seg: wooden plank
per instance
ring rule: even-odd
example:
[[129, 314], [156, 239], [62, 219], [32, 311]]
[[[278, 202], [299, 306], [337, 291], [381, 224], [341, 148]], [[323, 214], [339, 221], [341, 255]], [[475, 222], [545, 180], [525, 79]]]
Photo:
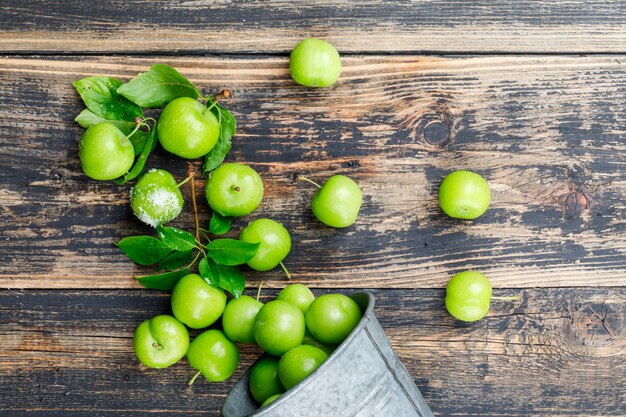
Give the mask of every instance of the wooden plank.
[[[239, 120], [239, 132], [229, 159], [252, 164], [265, 179], [266, 196], [257, 213], [234, 222], [235, 233], [254, 217], [278, 218], [292, 233], [294, 245], [286, 264], [296, 279], [320, 287], [443, 287], [452, 273], [471, 268], [483, 270], [497, 287], [626, 285], [626, 170], [625, 111], [626, 57], [463, 57], [453, 58], [377, 56], [345, 59], [345, 73], [337, 87], [321, 90], [300, 89], [289, 78], [286, 58], [140, 58], [136, 57], [1, 59], [0, 64], [0, 196], [4, 220], [0, 225], [0, 288], [125, 288], [137, 286], [131, 275], [141, 273], [111, 244], [124, 236], [151, 232], [131, 216], [127, 196], [129, 187], [88, 180], [81, 172], [76, 150], [81, 129], [71, 121], [83, 107], [70, 82], [85, 76], [102, 73], [126, 79], [156, 62], [170, 63], [207, 92], [231, 88], [236, 96], [227, 103]], [[366, 199], [357, 225], [343, 231], [325, 228], [310, 215], [308, 205], [314, 189], [293, 179], [298, 172], [320, 181], [338, 172], [350, 175], [361, 184]], [[486, 215], [473, 222], [454, 221], [440, 213], [435, 195], [442, 176], [461, 167], [485, 174], [493, 190], [493, 205]], [[187, 163], [158, 151], [147, 166], [168, 168], [182, 179]], [[270, 287], [284, 284], [281, 272], [248, 273], [251, 280], [266, 279]], [[194, 226], [190, 209], [174, 225], [189, 229]], [[203, 198], [198, 198], [203, 223], [209, 211]]]
[[[495, 302], [487, 318], [472, 325], [456, 323], [442, 308], [442, 290], [376, 290], [377, 305], [376, 313], [397, 351], [437, 416], [521, 417], [526, 416], [623, 416], [626, 412], [626, 332], [626, 288], [588, 288], [584, 289], [536, 289], [499, 291], [500, 295], [522, 295], [518, 303]], [[143, 291], [0, 291], [0, 397], [4, 416], [34, 416], [143, 415], [198, 415], [217, 416], [225, 395], [236, 379], [219, 384], [210, 384], [199, 378], [191, 389], [185, 384], [194, 371], [183, 361], [166, 370], [149, 370], [138, 363], [132, 351], [132, 332], [141, 321], [154, 315], [169, 313], [169, 294]], [[257, 348], [244, 347], [238, 375], [259, 355]], [[277, 291], [265, 291], [265, 300]]]
[[362, 52], [507, 52], [522, 53], [571, 52], [611, 52], [626, 53], [626, 5], [620, 0], [581, 0], [550, 2], [539, 2], [531, 0], [509, 0], [494, 2], [454, 0], [378, 0], [363, 2], [321, 0], [313, 2], [295, 1], [254, 2], [220, 1], [216, 2], [142, 1], [134, 0], [115, 3], [74, 0], [60, 2], [4, 0], [0, 9], [0, 52], [100, 53], [137, 52], [160, 53], [257, 53], [261, 52], [286, 53], [303, 37], [314, 36], [330, 39], [343, 53]]

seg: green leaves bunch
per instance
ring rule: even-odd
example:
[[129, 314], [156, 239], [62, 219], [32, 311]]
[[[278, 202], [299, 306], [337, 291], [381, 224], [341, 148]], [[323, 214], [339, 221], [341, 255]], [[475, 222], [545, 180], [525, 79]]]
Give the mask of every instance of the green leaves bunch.
[[129, 258], [139, 265], [154, 266], [158, 269], [168, 271], [148, 276], [136, 277], [139, 283], [147, 288], [163, 290], [171, 290], [181, 278], [189, 273], [191, 267], [198, 262], [198, 269], [200, 276], [212, 285], [223, 289], [238, 298], [241, 294], [245, 286], [245, 279], [238, 266], [247, 262], [254, 257], [260, 244], [243, 242], [235, 239], [225, 238], [211, 240], [207, 237], [207, 244], [203, 244], [200, 239], [181, 229], [159, 225], [157, 229], [158, 237], [146, 236], [132, 236], [123, 239], [116, 244]]
[[[136, 158], [131, 170], [114, 181], [120, 185], [135, 179], [142, 174], [149, 156], [156, 146], [158, 140], [156, 132], [157, 120], [144, 117], [144, 108], [159, 108], [180, 97], [188, 97], [206, 101], [206, 106], [217, 118], [221, 128], [217, 144], [204, 158], [203, 173], [207, 173], [220, 166], [231, 148], [232, 138], [236, 131], [236, 120], [228, 110], [217, 102], [216, 97], [204, 97], [196, 86], [175, 69], [165, 64], [154, 64], [147, 72], [141, 73], [127, 83], [111, 76], [94, 76], [81, 79], [72, 83], [87, 107], [74, 119], [80, 126], [87, 129], [99, 123], [108, 122], [120, 129], [133, 144]], [[158, 236], [133, 236], [124, 238], [116, 244], [128, 257], [139, 265], [155, 267], [160, 273], [136, 278], [140, 284], [147, 288], [169, 290], [197, 264], [199, 274], [212, 285], [222, 288], [236, 297], [240, 297], [245, 285], [245, 279], [238, 266], [247, 262], [256, 254], [258, 244], [252, 244], [232, 239], [220, 239], [210, 240], [206, 234], [206, 245], [199, 238], [199, 230], [193, 235], [181, 229], [159, 225], [157, 229]], [[214, 235], [222, 235], [229, 231], [232, 219], [215, 213], [212, 218], [208, 230], [202, 231]], [[229, 97], [231, 92], [225, 90], [220, 96]]]
[[220, 133], [217, 144], [205, 157], [203, 172], [206, 173], [218, 167], [224, 160], [231, 148], [232, 138], [236, 131], [236, 120], [230, 112], [218, 103], [215, 97], [204, 97], [192, 83], [175, 69], [165, 64], [155, 64], [146, 72], [138, 75], [127, 83], [110, 76], [94, 76], [81, 79], [73, 83], [86, 107], [74, 120], [85, 129], [102, 122], [109, 122], [119, 128], [131, 141], [135, 150], [136, 160], [129, 172], [114, 181], [121, 185], [138, 177], [143, 171], [149, 155], [155, 149], [157, 141], [155, 119], [144, 117], [144, 108], [159, 108], [177, 98], [186, 97], [205, 100], [207, 108], [217, 117], [220, 127]]

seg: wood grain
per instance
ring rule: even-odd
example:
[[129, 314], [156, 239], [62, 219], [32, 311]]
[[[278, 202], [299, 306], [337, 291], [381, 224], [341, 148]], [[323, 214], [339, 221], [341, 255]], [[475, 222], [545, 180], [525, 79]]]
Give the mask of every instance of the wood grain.
[[[487, 318], [472, 325], [457, 323], [444, 311], [442, 290], [375, 290], [376, 314], [398, 353], [437, 416], [521, 417], [526, 416], [623, 416], [626, 412], [626, 312], [626, 288], [599, 289], [536, 289], [499, 291], [498, 295], [521, 295], [520, 302], [495, 302]], [[191, 389], [185, 384], [194, 371], [183, 361], [166, 370], [151, 370], [139, 365], [132, 351], [132, 332], [141, 321], [157, 314], [169, 313], [169, 294], [145, 291], [30, 291], [0, 291], [0, 399], [4, 416], [93, 416], [198, 415], [217, 416], [225, 395], [236, 379], [219, 384], [210, 384], [200, 378]], [[243, 346], [241, 364], [237, 376], [259, 355], [256, 348]], [[276, 295], [276, 291], [265, 291], [264, 300]]]
[[[297, 280], [319, 287], [384, 287], [411, 288], [444, 286], [452, 273], [471, 268], [483, 270], [497, 287], [626, 285], [626, 143], [624, 139], [626, 72], [625, 57], [474, 57], [440, 58], [378, 56], [347, 59], [342, 81], [332, 89], [309, 90], [295, 86], [289, 78], [286, 58], [130, 58], [126, 57], [6, 58], [0, 60], [0, 193], [4, 221], [0, 225], [0, 288], [136, 288], [132, 275], [151, 271], [136, 268], [112, 244], [124, 236], [151, 232], [130, 213], [127, 195], [130, 187], [88, 180], [81, 172], [76, 145], [82, 130], [72, 120], [83, 106], [70, 82], [87, 75], [106, 74], [126, 79], [156, 62], [170, 63], [208, 93], [231, 87], [236, 96], [227, 103], [239, 120], [239, 131], [229, 160], [250, 163], [264, 177], [266, 197], [254, 215], [235, 221], [233, 236], [252, 218], [275, 217], [290, 229], [295, 244], [285, 263]], [[307, 208], [314, 189], [293, 179], [299, 173], [321, 181], [335, 173], [348, 174], [360, 183], [366, 198], [357, 225], [342, 231], [321, 226]], [[439, 182], [450, 171], [464, 167], [485, 175], [493, 191], [493, 203], [486, 215], [471, 223], [446, 218], [438, 208], [436, 196]], [[160, 151], [148, 160], [148, 167], [165, 167], [182, 179], [187, 163]], [[251, 280], [266, 279], [270, 287], [283, 285], [281, 272], [247, 273]], [[190, 208], [173, 224], [190, 230], [194, 226]], [[209, 208], [201, 195], [198, 199], [203, 223], [208, 219]]]
[[377, 0], [364, 2], [342, 1], [302, 1], [244, 2], [223, 0], [210, 2], [153, 0], [149, 1], [100, 2], [73, 0], [63, 2], [4, 0], [0, 6], [0, 53], [129, 53], [288, 53], [302, 37], [316, 36], [328, 39], [344, 53], [436, 52], [455, 53], [481, 52], [544, 53], [626, 53], [626, 5], [620, 0], [582, 0], [542, 2], [530, 0], [506, 0], [497, 2], [454, 0]]

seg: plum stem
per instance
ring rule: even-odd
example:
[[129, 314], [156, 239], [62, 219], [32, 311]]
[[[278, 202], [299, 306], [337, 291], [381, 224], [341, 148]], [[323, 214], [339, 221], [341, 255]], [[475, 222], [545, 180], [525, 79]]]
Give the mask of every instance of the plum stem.
[[263, 284], [263, 282], [262, 280], [259, 284], [259, 285], [257, 292], [256, 299], [258, 302], [260, 297]]
[[233, 191], [238, 192], [240, 192], [240, 187], [236, 185], [231, 185], [230, 189]]
[[285, 266], [282, 261], [278, 263], [279, 264], [283, 270], [285, 274], [287, 279], [289, 280], [291, 279], [291, 275], [290, 274]]
[[175, 186], [177, 187], [175, 188], [179, 188], [180, 187], [189, 181], [191, 179], [189, 176], [187, 177]]
[[322, 188], [319, 184], [307, 178], [302, 176], [298, 176], [297, 179], [300, 180], [308, 182], [314, 185], [319, 188]]
[[193, 167], [192, 163], [188, 163], [188, 178], [190, 179], [191, 193], [193, 210], [195, 223], [195, 237], [197, 242], [200, 242], [200, 229], [196, 199], [195, 185]]
[[511, 301], [515, 301], [519, 300], [519, 296], [501, 297], [494, 296], [490, 298], [493, 300]]
[[190, 386], [194, 383], [196, 379], [201, 373], [201, 371], [199, 371], [189, 380], [188, 385]]

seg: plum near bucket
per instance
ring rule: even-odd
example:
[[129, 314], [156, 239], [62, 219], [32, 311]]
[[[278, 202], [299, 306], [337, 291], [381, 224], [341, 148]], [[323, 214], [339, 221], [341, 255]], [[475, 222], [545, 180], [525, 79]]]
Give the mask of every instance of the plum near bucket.
[[406, 369], [397, 356], [373, 312], [375, 298], [369, 293], [355, 293], [350, 296], [357, 302], [363, 314], [362, 319], [350, 335], [318, 369], [275, 401], [263, 408], [259, 408], [248, 390], [249, 369], [230, 391], [222, 409], [222, 417], [317, 417], [321, 416], [336, 417], [434, 417], [434, 416]]

